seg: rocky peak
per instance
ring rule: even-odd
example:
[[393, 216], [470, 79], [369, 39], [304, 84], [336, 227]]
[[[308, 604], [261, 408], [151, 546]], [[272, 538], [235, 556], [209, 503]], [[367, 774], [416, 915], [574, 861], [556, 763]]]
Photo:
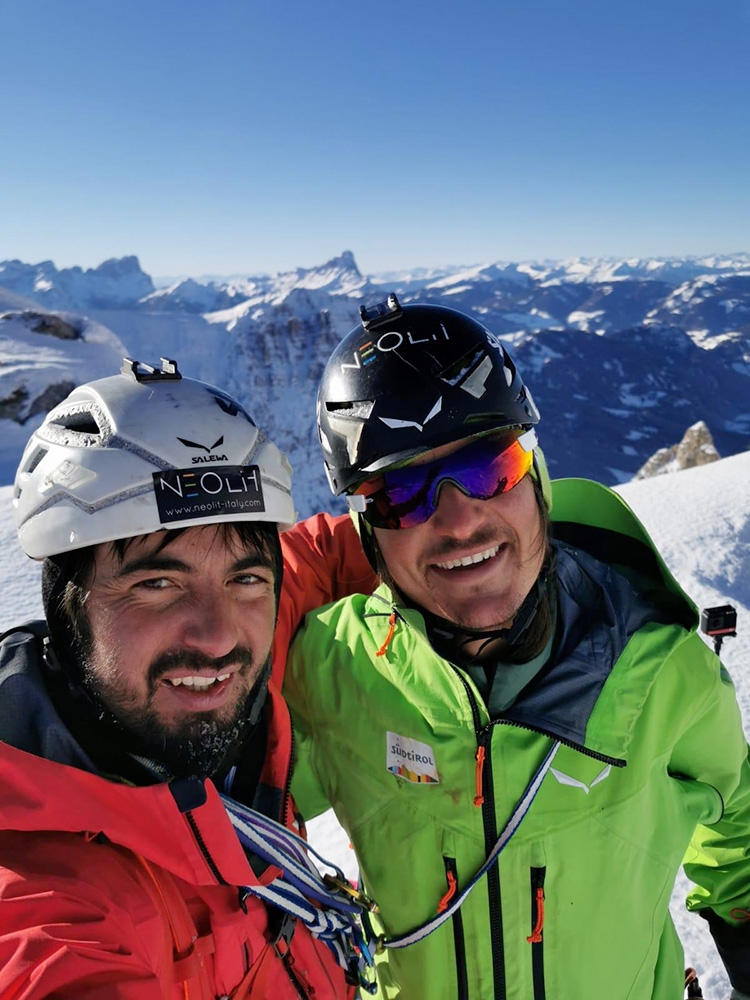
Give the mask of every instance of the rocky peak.
[[666, 448], [661, 448], [651, 456], [635, 475], [634, 480], [647, 478], [710, 463], [720, 458], [709, 429], [705, 422], [700, 420], [688, 428], [679, 443]]
[[[42, 313], [26, 310], [17, 315], [33, 332], [52, 336], [62, 340], [75, 340], [81, 338], [81, 333], [77, 328], [55, 313]], [[12, 318], [14, 314], [10, 313], [6, 317]]]

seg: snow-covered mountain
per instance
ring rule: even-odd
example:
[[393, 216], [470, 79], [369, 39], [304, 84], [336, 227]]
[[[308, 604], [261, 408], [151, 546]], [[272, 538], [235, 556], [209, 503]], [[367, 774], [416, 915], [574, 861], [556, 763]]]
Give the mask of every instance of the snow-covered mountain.
[[16, 260], [0, 262], [0, 286], [12, 292], [25, 296], [50, 309], [80, 311], [90, 308], [113, 306], [120, 308], [130, 308], [155, 290], [150, 277], [141, 270], [137, 256], [106, 260], [96, 268], [84, 270], [79, 267], [58, 270], [51, 260], [32, 265]]
[[[114, 332], [130, 355], [153, 362], [163, 355], [177, 358], [183, 373], [214, 382], [236, 393], [294, 461], [296, 502], [304, 513], [332, 503], [321, 476], [314, 424], [314, 397], [322, 366], [336, 343], [357, 322], [359, 302], [378, 300], [394, 289], [403, 302], [423, 301], [448, 305], [470, 312], [507, 341], [543, 412], [540, 436], [554, 475], [586, 475], [611, 483], [629, 480], [653, 453], [680, 440], [687, 427], [704, 419], [722, 456], [750, 448], [750, 255], [649, 259], [575, 259], [422, 269], [368, 277], [361, 274], [351, 251], [318, 266], [284, 273], [199, 282], [185, 277], [157, 290], [134, 256], [104, 263], [97, 268], [56, 270], [51, 262], [32, 265], [14, 261], [0, 262], [0, 311], [68, 310]], [[76, 367], [79, 382], [95, 376], [93, 368]], [[13, 349], [4, 342], [0, 323], [0, 361]], [[12, 392], [11, 386], [0, 394], [0, 407]]]

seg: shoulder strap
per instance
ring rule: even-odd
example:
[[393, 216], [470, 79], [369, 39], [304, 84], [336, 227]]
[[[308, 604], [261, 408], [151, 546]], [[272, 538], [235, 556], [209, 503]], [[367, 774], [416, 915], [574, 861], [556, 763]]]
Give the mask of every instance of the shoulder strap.
[[168, 872], [161, 868], [151, 864], [141, 855], [131, 852], [143, 868], [146, 875], [145, 883], [157, 907], [164, 916], [166, 931], [165, 946], [173, 964], [173, 981], [175, 985], [183, 984], [183, 994], [186, 1000], [213, 1000], [214, 993], [208, 980], [203, 956], [212, 952], [214, 947], [213, 934], [200, 936], [185, 900]]

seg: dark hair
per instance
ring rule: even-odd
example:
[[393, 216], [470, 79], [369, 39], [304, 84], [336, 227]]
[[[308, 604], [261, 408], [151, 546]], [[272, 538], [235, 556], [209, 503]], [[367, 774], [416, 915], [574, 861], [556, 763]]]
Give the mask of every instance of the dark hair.
[[[91, 653], [92, 638], [86, 610], [86, 599], [92, 579], [98, 545], [93, 545], [68, 554], [63, 558], [44, 561], [54, 563], [58, 578], [53, 599], [45, 603], [50, 630], [59, 655], [71, 652], [76, 660], [87, 657]], [[283, 574], [283, 559], [277, 526], [272, 523], [256, 521], [222, 522], [213, 526], [224, 543], [245, 549], [254, 548], [269, 560], [273, 572], [277, 609]], [[105, 543], [121, 563], [131, 545], [147, 536], [141, 535]], [[160, 552], [167, 547], [188, 528], [165, 530], [156, 551]]]

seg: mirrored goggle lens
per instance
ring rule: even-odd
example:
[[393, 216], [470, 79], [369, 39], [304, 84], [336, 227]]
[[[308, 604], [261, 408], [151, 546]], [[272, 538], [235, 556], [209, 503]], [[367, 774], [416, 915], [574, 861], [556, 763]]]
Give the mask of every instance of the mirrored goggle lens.
[[508, 436], [481, 439], [435, 462], [390, 471], [383, 476], [363, 483], [349, 499], [350, 508], [360, 512], [366, 521], [374, 527], [391, 529], [408, 528], [426, 521], [436, 510], [440, 486], [445, 482], [451, 482], [471, 498], [486, 500], [512, 489], [530, 471], [533, 461], [533, 448], [537, 442], [535, 433], [530, 431], [510, 441]]

